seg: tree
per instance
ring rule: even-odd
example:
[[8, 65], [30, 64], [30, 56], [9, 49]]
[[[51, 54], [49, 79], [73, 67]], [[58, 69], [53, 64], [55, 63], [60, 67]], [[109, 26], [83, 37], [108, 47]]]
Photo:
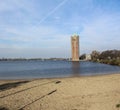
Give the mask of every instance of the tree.
[[93, 61], [97, 61], [99, 58], [100, 52], [99, 52], [95, 50], [94, 51], [93, 50], [91, 54], [91, 58]]
[[79, 58], [80, 60], [84, 60], [86, 58], [86, 54], [82, 54]]

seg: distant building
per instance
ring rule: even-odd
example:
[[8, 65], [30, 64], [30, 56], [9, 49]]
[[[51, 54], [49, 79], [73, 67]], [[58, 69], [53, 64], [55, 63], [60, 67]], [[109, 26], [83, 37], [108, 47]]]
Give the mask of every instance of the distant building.
[[77, 35], [75, 35], [71, 37], [71, 41], [72, 55], [72, 61], [79, 61], [79, 36]]
[[86, 56], [85, 60], [91, 60], [91, 55], [90, 54], [86, 54]]

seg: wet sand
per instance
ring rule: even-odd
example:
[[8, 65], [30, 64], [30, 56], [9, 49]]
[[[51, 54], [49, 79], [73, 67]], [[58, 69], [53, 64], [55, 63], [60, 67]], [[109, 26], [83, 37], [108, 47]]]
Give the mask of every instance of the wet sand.
[[110, 75], [95, 76], [85, 77], [63, 78], [46, 79], [26, 80], [1, 80], [0, 83], [0, 110], [120, 110], [120, 74], [112, 74]]

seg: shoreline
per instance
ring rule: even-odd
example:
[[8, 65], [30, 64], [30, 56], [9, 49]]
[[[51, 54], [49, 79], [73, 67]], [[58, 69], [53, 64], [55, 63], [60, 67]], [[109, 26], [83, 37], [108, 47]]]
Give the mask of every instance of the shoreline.
[[104, 74], [90, 75], [83, 75], [79, 76], [81, 75], [77, 76], [71, 76], [61, 77], [57, 77], [43, 78], [30, 78], [26, 79], [28, 78], [15, 79], [8, 79], [10, 78], [6, 79], [0, 79], [0, 81], [23, 81], [28, 80], [32, 81], [36, 80], [40, 80], [49, 79], [47, 80], [52, 79], [61, 79], [74, 78], [82, 78], [91, 77], [104, 76], [109, 75], [120, 74], [119, 72], [117, 73], [108, 73]]
[[4, 108], [6, 110], [115, 110], [120, 109], [116, 106], [120, 104], [120, 76], [119, 72], [118, 74], [113, 73], [115, 74], [109, 74], [103, 75], [79, 77], [55, 78], [36, 79], [28, 80], [0, 80], [0, 109]]

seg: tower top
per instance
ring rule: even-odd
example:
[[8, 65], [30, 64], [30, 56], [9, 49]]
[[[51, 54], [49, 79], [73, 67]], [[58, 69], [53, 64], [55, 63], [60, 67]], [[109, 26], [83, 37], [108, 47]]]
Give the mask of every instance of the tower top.
[[71, 36], [73, 37], [79, 37], [79, 35], [75, 34], [73, 35]]

